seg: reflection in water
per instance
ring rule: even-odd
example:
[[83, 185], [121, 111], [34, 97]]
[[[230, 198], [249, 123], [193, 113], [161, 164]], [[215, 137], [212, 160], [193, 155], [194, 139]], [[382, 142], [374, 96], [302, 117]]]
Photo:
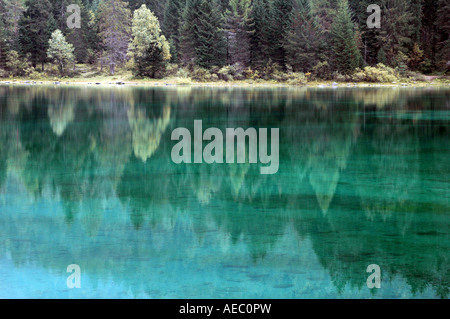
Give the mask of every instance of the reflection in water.
[[[147, 261], [160, 270], [160, 279], [177, 278], [181, 290], [171, 294], [177, 297], [199, 297], [241, 296], [231, 285], [236, 278], [247, 287], [259, 287], [264, 297], [327, 297], [326, 288], [330, 280], [341, 296], [357, 297], [366, 284], [368, 264], [379, 263], [392, 290], [372, 293], [387, 297], [403, 297], [409, 293], [446, 298], [449, 292], [448, 241], [448, 181], [449, 173], [448, 90], [353, 89], [325, 90], [303, 89], [218, 89], [190, 88], [170, 89], [13, 87], [1, 86], [0, 91], [0, 233], [0, 259], [10, 255], [16, 268], [31, 264], [57, 271], [80, 259], [92, 278], [111, 278], [137, 295], [144, 292], [151, 296], [161, 296], [150, 283], [157, 281], [157, 273], [147, 270]], [[202, 165], [176, 165], [171, 160], [171, 131], [177, 127], [192, 128], [195, 119], [202, 119], [204, 127], [216, 127], [224, 131], [228, 127], [280, 127], [280, 172], [276, 175], [259, 175], [259, 165], [244, 164]], [[205, 269], [216, 269], [221, 275], [205, 284]], [[300, 293], [306, 279], [316, 284], [314, 293]], [[309, 245], [312, 249], [302, 264], [299, 253]], [[313, 276], [324, 269], [329, 275], [329, 280]], [[184, 281], [182, 274], [192, 276]]]

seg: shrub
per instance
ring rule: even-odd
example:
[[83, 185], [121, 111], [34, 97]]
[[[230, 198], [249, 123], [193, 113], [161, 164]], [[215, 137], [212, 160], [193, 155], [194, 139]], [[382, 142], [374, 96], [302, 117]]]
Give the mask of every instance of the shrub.
[[182, 77], [184, 78], [178, 78], [177, 80], [177, 84], [180, 85], [188, 85], [192, 84], [192, 83], [191, 79], [187, 77]]
[[329, 64], [325, 61], [321, 62], [320, 62], [312, 68], [311, 72], [314, 79], [332, 80], [332, 72]]
[[[352, 78], [348, 75], [344, 75], [338, 72], [334, 72], [333, 75], [333, 79], [339, 82], [347, 82], [352, 80]], [[357, 70], [358, 72], [358, 69]]]
[[363, 69], [364, 70], [357, 68], [353, 74], [349, 79], [356, 82], [391, 82], [398, 81], [399, 79], [398, 75], [395, 70], [380, 63], [375, 67], [368, 66]]
[[196, 65], [191, 73], [191, 76], [193, 80], [201, 82], [207, 82], [211, 80], [211, 73], [206, 69], [201, 67], [197, 67]]
[[30, 66], [26, 59], [22, 59], [19, 55], [17, 51], [12, 50], [8, 52], [6, 59], [6, 65], [7, 69], [10, 73], [10, 75], [17, 76], [21, 76], [26, 74], [25, 70], [30, 68]]
[[187, 78], [189, 77], [189, 73], [186, 69], [182, 68], [181, 68], [176, 72], [175, 76], [179, 78]]
[[224, 81], [233, 81], [234, 79], [232, 73], [231, 66], [224, 66], [218, 71], [218, 75], [219, 79], [223, 80]]
[[5, 78], [9, 75], [8, 74], [5, 69], [0, 68], [0, 78]]
[[288, 76], [287, 83], [290, 85], [297, 85], [299, 86], [307, 84], [307, 78], [304, 73], [298, 72], [292, 72], [294, 73], [289, 73]]
[[174, 76], [179, 72], [179, 68], [177, 64], [175, 64], [169, 63], [166, 68], [166, 71], [165, 75], [168, 76]]
[[217, 71], [218, 78], [224, 81], [243, 80], [245, 77], [245, 71], [246, 71], [243, 65], [239, 63], [235, 63], [235, 64], [222, 67], [221, 69]]
[[260, 79], [260, 76], [259, 71], [255, 70], [252, 70], [249, 66], [248, 68], [244, 70], [244, 75], [246, 79], [255, 80]]
[[281, 75], [282, 70], [280, 66], [276, 63], [273, 63], [270, 59], [269, 61], [265, 67], [261, 70], [261, 77], [266, 80], [270, 80], [273, 79], [277, 77], [279, 78]]

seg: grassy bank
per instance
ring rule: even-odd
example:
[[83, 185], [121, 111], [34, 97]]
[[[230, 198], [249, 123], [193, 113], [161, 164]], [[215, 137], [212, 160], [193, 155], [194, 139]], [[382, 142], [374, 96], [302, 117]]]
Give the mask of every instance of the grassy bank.
[[388, 87], [418, 87], [441, 86], [450, 86], [450, 76], [423, 76], [421, 80], [402, 78], [392, 81], [369, 82], [361, 81], [356, 82], [348, 81], [331, 80], [327, 81], [321, 80], [311, 80], [294, 84], [284, 81], [258, 79], [252, 80], [250, 79], [225, 81], [221, 80], [209, 81], [197, 81], [189, 77], [170, 76], [160, 79], [139, 79], [134, 77], [130, 71], [123, 70], [113, 75], [103, 72], [98, 72], [89, 70], [72, 76], [61, 76], [44, 73], [37, 73], [30, 77], [25, 76], [19, 77], [0, 78], [0, 84], [55, 84], [62, 85], [66, 84], [79, 85], [128, 85], [151, 86], [188, 86], [227, 87], [329, 87], [375, 87], [379, 86]]

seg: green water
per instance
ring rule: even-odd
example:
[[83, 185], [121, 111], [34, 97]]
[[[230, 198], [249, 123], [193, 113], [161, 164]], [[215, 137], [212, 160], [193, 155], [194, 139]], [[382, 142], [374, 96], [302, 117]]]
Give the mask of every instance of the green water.
[[[0, 298], [449, 298], [449, 265], [450, 89], [265, 89], [171, 88], [0, 86]], [[280, 128], [280, 168], [276, 175], [260, 175], [260, 164], [173, 164], [170, 152], [176, 143], [170, 139], [175, 128], [186, 127], [193, 132], [194, 120], [203, 120], [203, 128]], [[366, 267], [375, 263], [381, 267], [381, 289], [368, 289]], [[70, 263], [81, 266], [81, 289], [69, 289], [66, 283]]]

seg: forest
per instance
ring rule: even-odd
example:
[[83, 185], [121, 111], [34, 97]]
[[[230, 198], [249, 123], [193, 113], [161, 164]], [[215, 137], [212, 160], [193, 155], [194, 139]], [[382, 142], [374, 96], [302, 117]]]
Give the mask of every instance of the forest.
[[[116, 75], [127, 71], [134, 78], [150, 79], [172, 77], [203, 82], [245, 80], [269, 80], [297, 85], [301, 85], [313, 80], [328, 80], [354, 82], [393, 82], [403, 79], [418, 81], [426, 79], [424, 74], [447, 75], [450, 69], [450, 1], [444, 0], [207, 0], [0, 0], [0, 77], [7, 78], [21, 77], [31, 79], [80, 77], [94, 77], [100, 74]], [[369, 28], [367, 21], [371, 14], [367, 9], [370, 4], [377, 4], [381, 9], [380, 28]], [[67, 10], [74, 5], [79, 9], [80, 28], [69, 25], [75, 11]]]

